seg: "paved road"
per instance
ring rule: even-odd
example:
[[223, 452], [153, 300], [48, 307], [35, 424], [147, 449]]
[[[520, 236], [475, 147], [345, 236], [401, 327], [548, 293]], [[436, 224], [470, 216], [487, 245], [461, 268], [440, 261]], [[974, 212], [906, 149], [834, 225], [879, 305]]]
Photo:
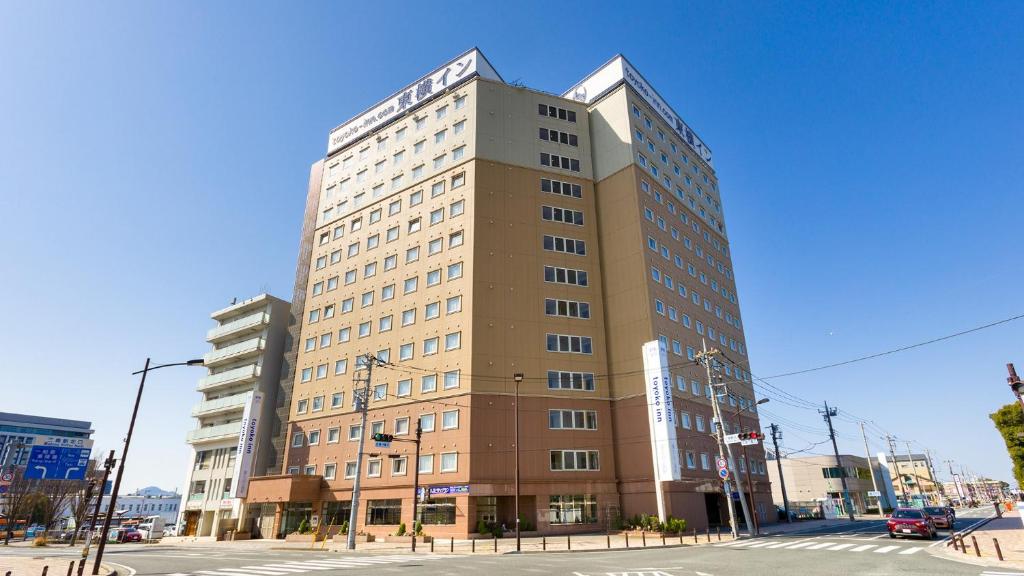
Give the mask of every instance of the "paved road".
[[[349, 576], [371, 574], [463, 576], [497, 575], [550, 576], [764, 576], [786, 574], [803, 576], [872, 575], [926, 575], [977, 576], [999, 572], [936, 557], [929, 553], [928, 546], [945, 546], [944, 540], [889, 539], [882, 521], [858, 521], [786, 535], [751, 539], [717, 545], [678, 548], [511, 555], [386, 554], [188, 547], [126, 548], [109, 551], [105, 559], [122, 566], [124, 576], [296, 576], [300, 575]], [[959, 529], [985, 517], [986, 511], [974, 510], [961, 514]], [[0, 550], [0, 564], [8, 551]]]

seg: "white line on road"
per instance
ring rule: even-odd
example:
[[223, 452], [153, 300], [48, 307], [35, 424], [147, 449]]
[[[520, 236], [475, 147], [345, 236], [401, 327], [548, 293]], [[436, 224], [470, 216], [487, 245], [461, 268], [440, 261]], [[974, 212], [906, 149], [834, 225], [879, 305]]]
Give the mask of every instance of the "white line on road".
[[879, 548], [876, 550], [874, 550], [874, 553], [878, 553], [883, 554], [900, 548], [899, 546], [889, 545], [891, 546], [886, 546]]
[[226, 572], [214, 571], [197, 571], [196, 574], [201, 574], [209, 576], [262, 576], [258, 574], [236, 572]]
[[851, 549], [850, 552], [862, 552], [872, 548], [874, 548], [878, 545], [870, 544], [866, 544], [868, 545], [862, 545]]
[[786, 548], [788, 549], [797, 549], [812, 545], [816, 541], [812, 540], [811, 541], [807, 541], [791, 545]]
[[913, 548], [909, 548], [906, 550], [901, 551], [899, 554], [904, 555], [908, 555], [916, 553], [922, 550], [924, 548], [920, 547], [915, 547]]
[[835, 543], [832, 542], [825, 542], [827, 543], [816, 544], [807, 548], [807, 550], [816, 550], [831, 546]]
[[268, 566], [242, 566], [241, 568], [245, 569], [249, 569], [258, 570], [267, 569], [279, 571], [282, 573], [299, 573], [307, 571], [303, 569], [293, 568], [272, 567]]
[[837, 551], [845, 549], [854, 546], [854, 544], [850, 543], [844, 543], [842, 544], [838, 544], [829, 548], [828, 549], [828, 550], [833, 551]]
[[262, 567], [251, 567], [250, 569], [232, 568], [218, 568], [217, 571], [228, 572], [261, 574], [267, 576], [282, 576], [290, 572], [286, 572]]

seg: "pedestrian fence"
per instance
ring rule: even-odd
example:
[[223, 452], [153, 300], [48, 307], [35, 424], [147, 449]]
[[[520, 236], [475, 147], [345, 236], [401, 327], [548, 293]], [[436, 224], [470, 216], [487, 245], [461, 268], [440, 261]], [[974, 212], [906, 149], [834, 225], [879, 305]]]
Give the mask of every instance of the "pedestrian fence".
[[947, 547], [951, 545], [958, 551], [968, 555], [968, 545], [965, 538], [969, 535], [970, 541], [970, 546], [976, 558], [985, 556], [989, 557], [994, 556], [1000, 561], [1004, 560], [1003, 554], [997, 538], [992, 537], [992, 545], [990, 549], [979, 543], [975, 535], [955, 532], [947, 543]]
[[[577, 534], [555, 535], [526, 538], [521, 540], [520, 549], [526, 551], [579, 551], [605, 549], [629, 549], [667, 547], [705, 543], [722, 540], [721, 528], [713, 530], [709, 528], [702, 531], [695, 529], [682, 533], [640, 532], [607, 532], [603, 534]], [[463, 539], [436, 537], [430, 539], [429, 552], [468, 554], [489, 553], [506, 553], [516, 551], [516, 540], [513, 534], [498, 538], [496, 534], [490, 538]], [[423, 551], [425, 547], [419, 546], [416, 550]]]

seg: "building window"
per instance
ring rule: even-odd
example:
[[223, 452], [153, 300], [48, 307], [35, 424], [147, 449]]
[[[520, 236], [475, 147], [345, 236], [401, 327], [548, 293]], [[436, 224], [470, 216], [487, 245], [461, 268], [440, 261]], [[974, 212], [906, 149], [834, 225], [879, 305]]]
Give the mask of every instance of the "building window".
[[396, 458], [390, 459], [392, 465], [391, 476], [405, 476], [407, 473], [407, 457]]
[[599, 463], [599, 452], [595, 450], [552, 450], [550, 453], [550, 469], [553, 471], [596, 471], [600, 470]]
[[404, 379], [397, 382], [397, 391], [396, 395], [399, 397], [406, 397], [411, 395], [412, 379]]
[[462, 296], [460, 295], [447, 298], [446, 303], [446, 313], [449, 314], [460, 312], [462, 308]]
[[457, 409], [442, 412], [442, 430], [446, 430], [457, 429], [459, 426], [459, 410]]
[[456, 472], [458, 467], [458, 454], [455, 452], [441, 453], [441, 465], [440, 472], [445, 473]]
[[584, 226], [584, 220], [583, 211], [567, 209], [549, 206], [542, 206], [542, 220], [557, 222], [580, 226]]
[[314, 430], [309, 432], [309, 436], [308, 443], [311, 446], [319, 444], [320, 436], [320, 430]]
[[350, 425], [349, 429], [348, 440], [351, 441], [356, 441], [360, 439], [361, 433], [361, 425], [355, 424], [354, 425]]
[[431, 413], [427, 414], [422, 414], [420, 417], [419, 424], [423, 432], [433, 432], [435, 428], [435, 414]]
[[540, 155], [540, 165], [547, 166], [573, 171], [571, 172], [580, 172], [580, 163], [578, 159], [561, 156], [542, 152]]
[[560, 352], [571, 353], [592, 354], [592, 342], [591, 337], [554, 334], [546, 334], [546, 347], [549, 352]]
[[304, 440], [305, 436], [303, 432], [298, 432], [293, 434], [292, 441], [292, 447], [302, 447]]
[[456, 332], [452, 333], [446, 334], [445, 339], [445, 351], [453, 350], [461, 348], [461, 332]]
[[418, 465], [418, 470], [420, 474], [431, 474], [433, 471], [433, 457], [432, 453], [427, 455], [420, 455]]
[[[402, 512], [401, 505], [401, 499], [389, 499], [385, 500], [367, 500], [366, 525], [397, 525], [401, 523]], [[379, 465], [380, 461], [378, 459], [378, 472], [377, 476], [379, 476]]]
[[559, 316], [584, 319], [590, 319], [590, 314], [589, 303], [555, 299], [545, 299], [545, 314], [549, 316]]
[[549, 410], [549, 429], [556, 429], [597, 430], [597, 420], [596, 411], [590, 410]]
[[555, 495], [549, 497], [548, 522], [553, 525], [580, 524], [590, 524], [597, 523], [597, 498], [592, 495]]
[[429, 375], [425, 375], [421, 377], [421, 393], [426, 393], [435, 392], [437, 389], [437, 378], [436, 374], [431, 374]]
[[324, 479], [328, 480], [332, 480], [336, 478], [336, 471], [337, 465], [334, 463], [327, 463], [324, 467]]
[[582, 189], [581, 185], [564, 182], [548, 179], [541, 179], [541, 191], [575, 198], [582, 198]]
[[544, 250], [578, 255], [586, 255], [586, 248], [585, 241], [576, 239], [544, 235], [543, 238], [543, 246]]
[[538, 109], [540, 115], [567, 121], [574, 123], [576, 122], [576, 112], [571, 110], [543, 104], [539, 104]]
[[548, 389], [555, 389], [589, 391], [595, 390], [595, 382], [593, 373], [574, 372], [564, 371], [547, 371]]
[[569, 269], [551, 266], [544, 266], [544, 278], [545, 282], [576, 285], [579, 286], [588, 286], [588, 275], [586, 271], [582, 270]]
[[331, 403], [331, 408], [335, 409], [343, 407], [344, 392], [337, 392], [332, 394]]
[[444, 389], [453, 389], [459, 387], [459, 382], [460, 372], [458, 369], [453, 371], [448, 371], [444, 373], [444, 378], [443, 385]]

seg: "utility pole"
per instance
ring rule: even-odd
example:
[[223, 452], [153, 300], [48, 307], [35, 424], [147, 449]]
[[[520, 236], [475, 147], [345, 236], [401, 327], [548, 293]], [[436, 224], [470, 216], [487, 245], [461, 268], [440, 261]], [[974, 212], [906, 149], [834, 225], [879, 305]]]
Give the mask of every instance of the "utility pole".
[[844, 504], [846, 505], [850, 521], [855, 521], [854, 515], [853, 503], [850, 497], [846, 479], [846, 474], [841, 461], [837, 446], [834, 429], [832, 423], [832, 417], [837, 414], [837, 409], [828, 407], [827, 402], [825, 402], [825, 411], [819, 411], [824, 417], [828, 424], [830, 438], [832, 442], [837, 465], [839, 471], [844, 500]]
[[115, 450], [110, 450], [108, 457], [104, 462], [104, 470], [90, 524], [90, 528], [87, 532], [86, 539], [82, 552], [82, 558], [88, 558], [90, 546], [92, 541], [93, 532], [95, 532], [98, 515], [101, 507], [102, 497], [110, 472], [116, 464], [115, 454]]
[[921, 485], [920, 478], [917, 473], [916, 466], [913, 459], [909, 440], [904, 442], [906, 446], [909, 465], [913, 473], [918, 494], [927, 502], [927, 499], [924, 494]]
[[932, 463], [932, 460], [930, 456], [930, 449], [926, 448], [925, 453], [927, 466], [932, 479], [933, 485], [938, 492], [938, 498], [940, 498], [939, 504], [945, 504], [947, 499], [945, 493], [944, 486], [939, 480]]
[[[751, 505], [753, 505], [753, 499], [754, 485], [751, 476], [751, 463], [747, 454], [746, 446], [741, 444], [742, 458], [743, 460], [747, 486], [751, 501]], [[737, 425], [743, 429], [739, 405], [737, 401], [736, 409], [733, 411], [736, 418]], [[753, 525], [754, 534], [759, 534], [759, 523], [755, 513], [751, 518]], [[723, 379], [721, 373], [718, 374], [719, 385], [723, 385]], [[728, 397], [733, 398], [729, 394]], [[762, 400], [767, 402], [767, 399]]]
[[876, 478], [874, 467], [871, 460], [870, 450], [865, 431], [864, 423], [862, 420], [860, 423], [869, 470], [871, 474], [873, 489], [878, 495], [877, 497], [877, 504], [879, 516], [884, 518], [881, 496]]
[[968, 477], [962, 464], [960, 466], [962, 483], [966, 484], [968, 494], [968, 498], [971, 504], [975, 504], [974, 503], [976, 496], [976, 487], [972, 485]]
[[772, 423], [770, 427], [779, 476], [782, 494], [784, 502], [784, 506], [787, 522], [791, 524], [792, 520], [790, 514], [789, 503], [787, 494], [781, 461], [781, 456], [778, 445], [778, 440], [782, 435], [781, 431], [777, 425]]
[[[361, 415], [360, 435], [353, 488], [346, 548], [350, 550], [355, 550], [355, 537], [357, 530], [358, 509], [362, 466], [364, 455], [364, 444], [368, 414], [368, 409], [372, 368], [378, 360], [374, 355], [367, 353], [362, 356], [364, 363], [363, 367], [356, 370], [353, 376], [354, 388], [354, 393]], [[412, 529], [415, 533], [415, 524]], [[418, 471], [418, 460], [416, 464]]]
[[886, 438], [888, 444], [895, 473], [898, 478], [899, 483], [904, 502], [908, 506], [910, 503], [909, 496], [905, 485], [903, 481], [903, 476], [900, 470], [895, 454], [895, 440], [891, 435], [887, 435]]
[[520, 385], [524, 377], [524, 373], [515, 373], [513, 377], [515, 384], [515, 416], [514, 437], [515, 445], [515, 496], [514, 500], [515, 514], [516, 551], [521, 553], [520, 498], [520, 445], [519, 412], [520, 404], [519, 391]]
[[[705, 364], [708, 386], [712, 388], [712, 404], [715, 421], [715, 431], [714, 435], [718, 444], [720, 459], [725, 459], [728, 464], [733, 464], [731, 446], [724, 441], [724, 431], [721, 413], [718, 401], [718, 393], [711, 372], [716, 350], [707, 350], [706, 341], [702, 339], [703, 350], [696, 355], [695, 359], [699, 362]], [[739, 536], [738, 523], [731, 494], [731, 486], [728, 479], [723, 479], [723, 485], [726, 495], [727, 504], [730, 517], [731, 531], [734, 538]], [[738, 468], [735, 476], [741, 504], [746, 519], [748, 535], [753, 536], [749, 513], [746, 502], [743, 496]]]

